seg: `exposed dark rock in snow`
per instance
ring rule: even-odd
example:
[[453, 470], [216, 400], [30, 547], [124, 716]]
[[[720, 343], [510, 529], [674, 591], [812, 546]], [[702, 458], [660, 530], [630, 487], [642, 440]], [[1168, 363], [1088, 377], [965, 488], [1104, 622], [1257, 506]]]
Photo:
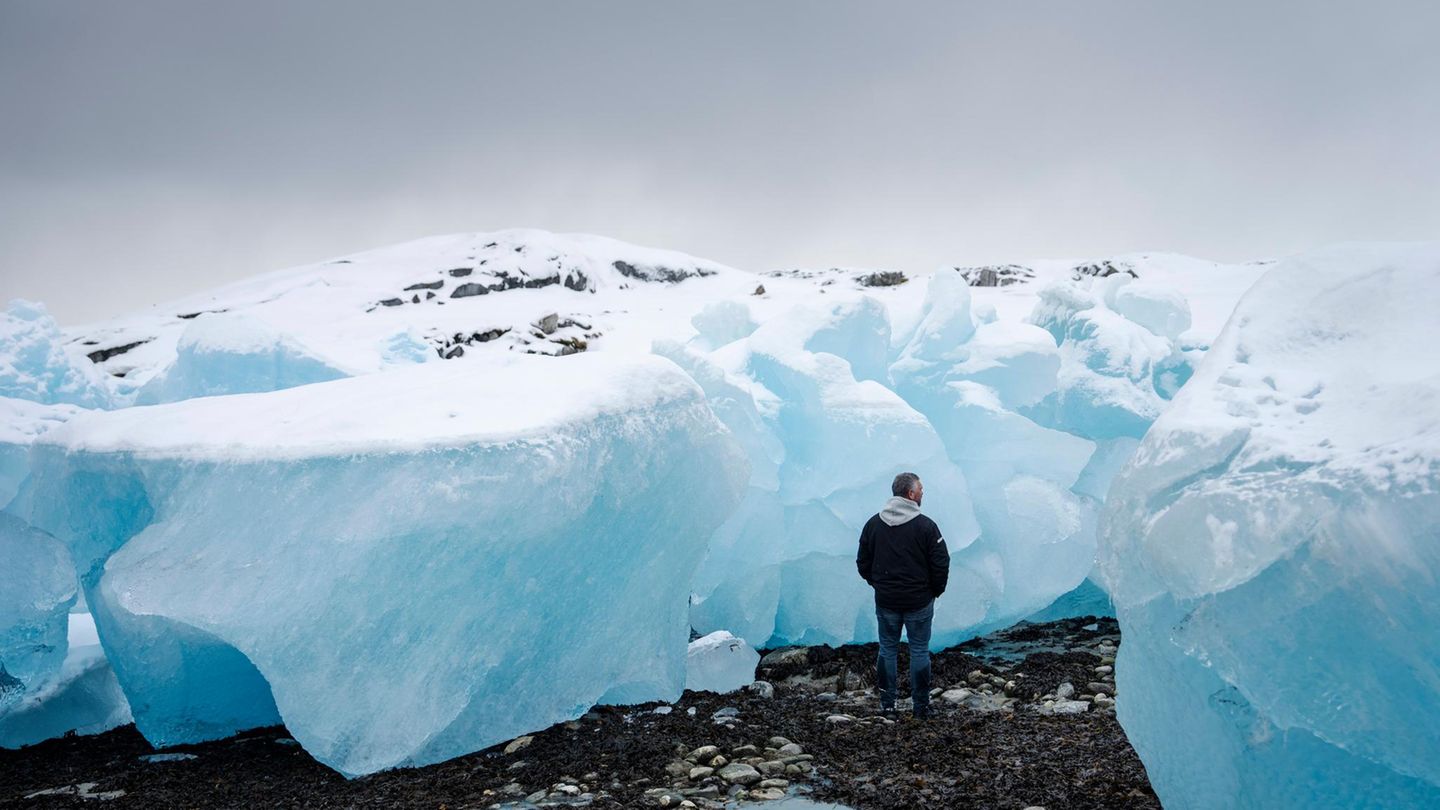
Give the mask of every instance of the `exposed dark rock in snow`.
[[98, 364], [102, 363], [111, 358], [125, 353], [135, 348], [151, 341], [153, 338], [144, 339], [112, 347], [97, 350], [87, 353], [87, 357], [93, 362]]
[[663, 266], [641, 267], [622, 260], [615, 260], [611, 265], [623, 276], [643, 281], [657, 281], [665, 283], [677, 283], [689, 278], [714, 275], [714, 271], [704, 268], [672, 268]]
[[1072, 270], [1076, 280], [1083, 276], [1091, 276], [1099, 278], [1103, 278], [1118, 274], [1127, 274], [1133, 278], [1139, 278], [1133, 266], [1124, 262], [1113, 262], [1109, 260], [1094, 263], [1079, 265]]
[[404, 288], [404, 291], [431, 290], [441, 289], [444, 285], [444, 279], [431, 282], [421, 282], [412, 284]]
[[453, 359], [464, 355], [464, 347], [492, 341], [510, 332], [510, 327], [497, 327], [482, 331], [478, 330], [470, 333], [455, 333], [451, 336], [431, 337], [428, 341], [436, 346], [438, 355], [444, 359]]
[[209, 310], [202, 310], [193, 312], [177, 314], [177, 317], [183, 320], [190, 320], [198, 317], [203, 314], [217, 314], [229, 311], [225, 308]]
[[956, 268], [966, 280], [970, 287], [1000, 287], [1030, 282], [1035, 276], [1034, 270], [1020, 265], [1008, 264], [1002, 265]]
[[896, 286], [906, 283], [908, 279], [903, 272], [895, 271], [877, 271], [859, 277], [855, 280], [863, 287], [885, 287]]

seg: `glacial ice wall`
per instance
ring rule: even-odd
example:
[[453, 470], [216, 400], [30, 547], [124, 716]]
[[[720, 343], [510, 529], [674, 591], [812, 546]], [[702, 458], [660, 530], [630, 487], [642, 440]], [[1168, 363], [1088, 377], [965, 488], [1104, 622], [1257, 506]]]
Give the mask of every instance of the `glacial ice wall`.
[[1422, 808], [1440, 806], [1440, 633], [1440, 368], [1431, 349], [1440, 342], [1440, 250], [1433, 246], [1345, 246], [1284, 261], [1264, 276], [1244, 298], [1190, 381], [1156, 422], [1110, 491], [1101, 561], [1125, 636], [1117, 665], [1120, 718], [1166, 807]]
[[[872, 595], [853, 569], [858, 531], [889, 495], [889, 480], [902, 469], [917, 472], [928, 485], [924, 509], [944, 531], [952, 558], [951, 585], [937, 605], [933, 643], [938, 648], [1031, 615], [1082, 584], [1094, 568], [1097, 509], [1113, 475], [1137, 444], [1135, 438], [1107, 436], [1098, 441], [1047, 423], [1068, 417], [1065, 370], [1081, 350], [1070, 344], [1116, 341], [1110, 362], [1144, 371], [1120, 376], [1109, 389], [1130, 403], [1156, 398], [1152, 357], [1177, 354], [1172, 336], [1187, 325], [1183, 298], [1151, 289], [1129, 311], [1167, 334], [1159, 335], [1105, 306], [1103, 296], [1073, 283], [1076, 311], [1105, 307], [1104, 324], [1088, 328], [1083, 339], [1055, 336], [1042, 325], [996, 319], [993, 309], [972, 312], [970, 292], [962, 274], [943, 271], [931, 278], [918, 316], [904, 334], [894, 335], [886, 307], [866, 296], [824, 305], [800, 305], [757, 326], [746, 305], [731, 300], [709, 307], [693, 320], [697, 335], [688, 342], [657, 341], [655, 351], [685, 367], [751, 458], [751, 480], [741, 508], [717, 531], [695, 583], [691, 620], [700, 633], [726, 629], [756, 645], [865, 642], [875, 640]], [[1107, 332], [1113, 327], [1132, 337], [1136, 346]]]
[[281, 720], [313, 756], [347, 775], [438, 761], [574, 717], [595, 703], [677, 698], [685, 679], [688, 583], [711, 533], [733, 509], [745, 480], [745, 460], [689, 378], [659, 358], [583, 355], [562, 360], [525, 358], [476, 376], [459, 364], [434, 364], [258, 395], [216, 397], [81, 417], [37, 443], [30, 520], [65, 540], [76, 560], [101, 637], [142, 732], [159, 745], [213, 738]]

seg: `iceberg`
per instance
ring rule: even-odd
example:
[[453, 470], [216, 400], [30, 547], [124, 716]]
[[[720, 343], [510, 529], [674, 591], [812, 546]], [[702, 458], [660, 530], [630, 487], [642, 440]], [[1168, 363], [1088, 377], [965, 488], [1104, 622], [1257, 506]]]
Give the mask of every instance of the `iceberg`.
[[0, 747], [16, 748], [67, 734], [96, 734], [132, 722], [129, 706], [98, 641], [92, 616], [85, 613], [70, 613], [69, 618], [68, 649], [57, 676], [43, 686], [0, 712]]
[[77, 596], [74, 566], [66, 547], [56, 539], [9, 514], [0, 511], [0, 570], [5, 571], [5, 586], [0, 591], [0, 719], [25, 697], [40, 690], [58, 673], [66, 654], [67, 615]]
[[0, 315], [0, 397], [18, 398], [45, 404], [66, 404], [89, 408], [102, 408], [111, 406], [112, 394], [103, 376], [86, 357], [71, 352], [64, 344], [59, 327], [42, 304], [15, 298]]
[[519, 357], [476, 374], [472, 364], [433, 363], [262, 394], [213, 397], [78, 417], [35, 443], [30, 520], [67, 542], [108, 655], [143, 735], [159, 746], [222, 737], [239, 729], [281, 722], [315, 758], [349, 776], [445, 760], [578, 715], [594, 704], [678, 699], [685, 681], [688, 585], [710, 535], [735, 508], [746, 480], [746, 460], [690, 378], [663, 358], [587, 354], [561, 360]]
[[692, 691], [708, 691], [722, 694], [738, 690], [753, 682], [760, 655], [747, 642], [722, 629], [690, 642], [686, 658], [686, 676], [685, 689]]
[[[302, 385], [339, 379], [349, 375], [305, 347], [292, 337], [280, 333], [255, 318], [232, 314], [206, 314], [195, 318], [180, 335], [174, 360], [143, 385], [136, 395], [135, 404], [146, 405], [178, 401], [198, 397], [274, 391]], [[387, 352], [399, 352], [407, 362], [415, 362], [415, 346], [398, 345], [393, 338], [386, 346]]]
[[1440, 744], [1434, 719], [1440, 715], [1440, 534], [1440, 364], [1427, 349], [1440, 342], [1434, 304], [1440, 294], [1440, 247], [1433, 245], [1343, 246], [1277, 263], [1246, 295], [1189, 382], [1153, 426], [1112, 486], [1105, 512], [1100, 564], [1126, 638], [1116, 662], [1120, 719], [1166, 807], [1422, 808], [1440, 806]]

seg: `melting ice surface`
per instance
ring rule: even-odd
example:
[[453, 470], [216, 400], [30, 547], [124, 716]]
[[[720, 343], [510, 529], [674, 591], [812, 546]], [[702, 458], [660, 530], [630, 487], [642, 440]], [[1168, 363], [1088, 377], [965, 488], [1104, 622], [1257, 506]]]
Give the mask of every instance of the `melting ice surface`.
[[347, 774], [438, 761], [579, 715], [594, 703], [676, 699], [684, 683], [688, 583], [709, 535], [735, 504], [745, 473], [744, 458], [710, 412], [694, 383], [666, 360], [596, 355], [566, 358], [563, 379], [553, 373], [554, 359], [522, 358], [479, 377], [458, 364], [437, 363], [266, 394], [210, 398], [82, 416], [43, 436], [36, 447], [31, 522], [64, 539], [76, 558], [89, 605], [141, 732], [157, 746], [221, 737], [244, 728], [280, 722], [318, 759]]
[[1432, 348], [1440, 344], [1440, 250], [1433, 246], [1351, 246], [1289, 260], [1271, 270], [1245, 297], [1191, 380], [1151, 429], [1109, 495], [1101, 561], [1125, 636], [1117, 664], [1120, 718], [1166, 808], [1254, 807], [1440, 807], [1440, 632], [1440, 365]]

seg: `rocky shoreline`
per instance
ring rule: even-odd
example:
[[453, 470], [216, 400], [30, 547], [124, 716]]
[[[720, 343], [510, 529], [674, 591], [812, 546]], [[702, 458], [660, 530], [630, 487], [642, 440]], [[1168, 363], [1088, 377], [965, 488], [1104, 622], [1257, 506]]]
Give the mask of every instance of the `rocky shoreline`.
[[597, 708], [580, 718], [478, 753], [423, 768], [395, 770], [349, 781], [312, 760], [280, 727], [253, 731], [225, 740], [155, 752], [131, 726], [96, 736], [53, 740], [18, 751], [0, 751], [0, 806], [35, 808], [103, 805], [158, 807], [383, 807], [512, 808], [583, 806], [720, 808], [800, 794], [857, 808], [967, 807], [1004, 808], [1156, 808], [1160, 806], [1114, 715], [1113, 663], [1120, 636], [1114, 620], [1085, 618], [1014, 627], [933, 655], [933, 718], [926, 722], [880, 718], [872, 692], [874, 644], [768, 650], [751, 687], [733, 694], [687, 693], [674, 704]]

